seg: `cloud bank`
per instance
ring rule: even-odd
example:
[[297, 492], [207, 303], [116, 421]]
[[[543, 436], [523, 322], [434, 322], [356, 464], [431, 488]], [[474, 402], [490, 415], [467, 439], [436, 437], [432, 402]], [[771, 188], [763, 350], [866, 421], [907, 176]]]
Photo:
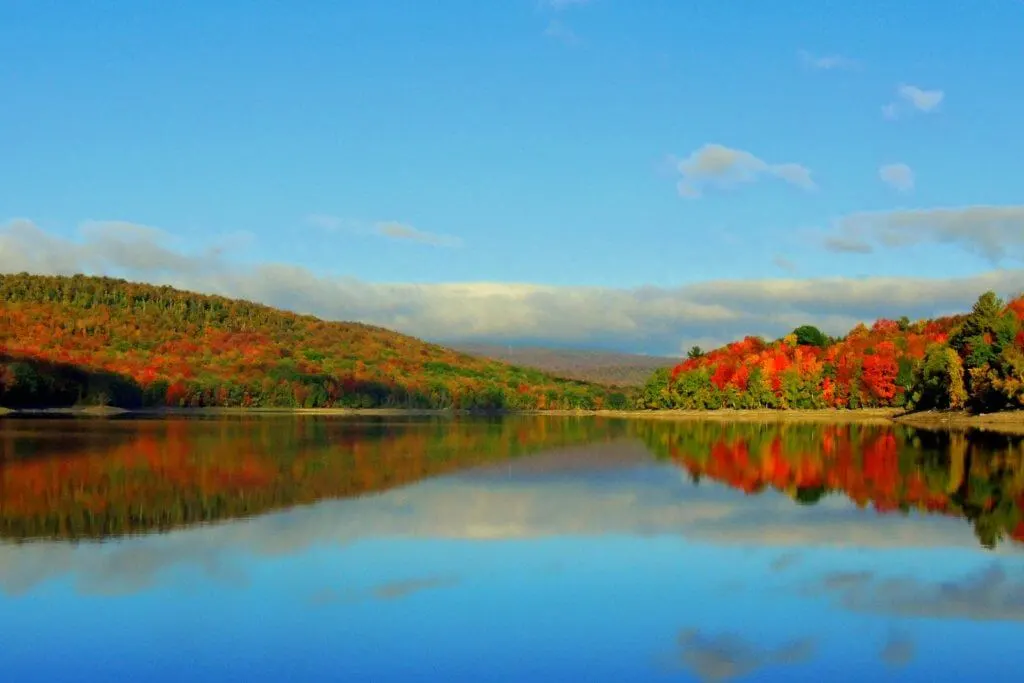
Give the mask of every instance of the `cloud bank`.
[[[775, 338], [807, 322], [834, 334], [843, 334], [859, 322], [908, 314], [912, 319], [967, 310], [980, 293], [991, 288], [1004, 296], [1024, 290], [1024, 270], [999, 270], [959, 279], [885, 277], [711, 281], [671, 288], [653, 287], [615, 288], [484, 282], [426, 284], [369, 282], [353, 278], [324, 276], [303, 267], [278, 263], [242, 266], [228, 259], [222, 244], [191, 252], [176, 246], [172, 237], [153, 228], [126, 223], [99, 222], [86, 224], [74, 240], [50, 233], [28, 221], [15, 221], [0, 228], [0, 273], [102, 274], [251, 300], [328, 319], [362, 321], [440, 342], [530, 343], [674, 354], [694, 343], [721, 343], [752, 333]], [[1024, 207], [969, 207], [965, 209], [854, 215], [842, 221], [826, 246], [838, 251], [859, 251], [931, 241], [953, 242], [996, 257], [1024, 245]]]
[[981, 256], [996, 264], [1009, 258], [1020, 259], [1024, 256], [1024, 205], [978, 205], [952, 208], [911, 209], [882, 212], [862, 212], [845, 216], [836, 223], [834, 232], [826, 240], [826, 248], [835, 251], [869, 253], [879, 248], [897, 248], [926, 244], [943, 244], [956, 246]]

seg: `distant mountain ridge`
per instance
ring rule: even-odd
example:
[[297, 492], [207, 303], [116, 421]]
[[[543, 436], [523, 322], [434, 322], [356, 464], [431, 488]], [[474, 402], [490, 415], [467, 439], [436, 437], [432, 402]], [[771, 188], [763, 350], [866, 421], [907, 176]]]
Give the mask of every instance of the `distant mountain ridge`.
[[622, 387], [640, 386], [658, 369], [672, 367], [679, 362], [678, 358], [603, 351], [563, 349], [535, 346], [505, 346], [494, 344], [454, 344], [453, 348], [468, 354], [537, 369], [555, 376]]

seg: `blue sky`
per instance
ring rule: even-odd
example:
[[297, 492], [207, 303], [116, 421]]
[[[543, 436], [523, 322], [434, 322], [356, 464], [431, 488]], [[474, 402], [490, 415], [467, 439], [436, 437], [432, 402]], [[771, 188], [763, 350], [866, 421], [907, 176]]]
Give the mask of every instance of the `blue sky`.
[[[1024, 139], [1018, 131], [1024, 116], [1024, 2], [903, 1], [898, 7], [834, 2], [743, 3], [600, 0], [309, 2], [300, 11], [284, 3], [186, 1], [170, 4], [0, 2], [0, 151], [0, 270], [105, 272], [255, 298], [332, 318], [363, 319], [433, 338], [511, 339], [670, 353], [695, 340], [723, 340], [745, 333], [780, 333], [795, 320], [843, 330], [858, 319], [894, 314], [929, 315], [965, 306], [989, 283], [1006, 296], [1024, 288], [1019, 259], [1024, 245]], [[907, 278], [905, 302], [860, 292], [811, 303], [780, 291], [821, 292], [819, 278], [850, 277], [872, 292], [892, 291], [894, 283], [871, 278]], [[701, 288], [721, 281], [757, 293], [785, 282], [770, 308], [748, 299], [711, 314], [692, 306], [726, 306]], [[512, 301], [521, 309], [512, 328], [486, 317]], [[473, 312], [471, 318], [452, 319], [455, 307]]]

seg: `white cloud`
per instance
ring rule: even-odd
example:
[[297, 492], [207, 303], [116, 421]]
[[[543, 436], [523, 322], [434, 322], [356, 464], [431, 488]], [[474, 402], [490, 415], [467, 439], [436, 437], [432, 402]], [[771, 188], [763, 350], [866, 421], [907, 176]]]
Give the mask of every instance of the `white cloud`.
[[[170, 246], [174, 240], [160, 231], [128, 224], [93, 224], [73, 238], [54, 235], [27, 221], [16, 221], [0, 228], [0, 272], [104, 274], [247, 299], [328, 319], [362, 321], [437, 341], [584, 345], [599, 348], [673, 354], [697, 340], [706, 347], [752, 333], [775, 338], [806, 322], [817, 325], [831, 334], [843, 334], [858, 322], [905, 315], [915, 318], [967, 310], [981, 292], [992, 289], [1006, 296], [1024, 289], [1024, 270], [1001, 270], [959, 279], [894, 277], [739, 280], [712, 281], [669, 288], [648, 286], [617, 288], [488, 282], [434, 283], [369, 282], [349, 277], [324, 276], [299, 266], [277, 263], [244, 266], [229, 259], [226, 250], [216, 247], [188, 251]], [[1005, 247], [1008, 235], [1024, 242], [1024, 207], [997, 209], [975, 207], [944, 214], [941, 209], [923, 213], [931, 220], [911, 219], [914, 213], [849, 216], [833, 237], [834, 242], [859, 240], [867, 250], [880, 239], [893, 242], [903, 229], [921, 239], [957, 238], [989, 248]], [[920, 228], [936, 223], [945, 231]]]
[[391, 220], [372, 223], [344, 219], [328, 214], [314, 213], [306, 216], [306, 221], [315, 228], [327, 233], [345, 233], [356, 235], [385, 237], [393, 240], [415, 242], [436, 246], [455, 247], [462, 245], [462, 240], [454, 236], [423, 231], [407, 223]]
[[908, 192], [914, 188], [915, 182], [915, 175], [912, 169], [908, 165], [900, 163], [882, 165], [879, 169], [879, 176], [882, 181], [891, 187], [901, 192]]
[[839, 55], [816, 55], [802, 49], [798, 54], [804, 64], [812, 68], [820, 70], [857, 69], [860, 65], [860, 61]]
[[911, 85], [900, 85], [896, 91], [898, 99], [882, 107], [883, 115], [889, 119], [897, 119], [905, 113], [917, 111], [917, 112], [930, 113], [936, 110], [940, 103], [944, 100], [945, 94], [943, 90], [927, 90]]
[[416, 242], [438, 246], [459, 246], [463, 243], [459, 238], [422, 231], [410, 225], [394, 221], [378, 222], [375, 227], [376, 234], [396, 240], [402, 240]]
[[929, 112], [935, 109], [944, 99], [944, 92], [941, 90], [924, 90], [916, 86], [908, 85], [901, 85], [898, 89], [899, 96], [912, 105], [915, 109], [925, 112]]
[[731, 148], [718, 144], [706, 144], [677, 163], [677, 169], [681, 176], [678, 186], [679, 195], [689, 198], [701, 197], [705, 185], [722, 189], [735, 187], [740, 184], [753, 182], [764, 177], [774, 177], [806, 190], [816, 189], [810, 170], [798, 163], [787, 163], [775, 164], [767, 162], [747, 151]]
[[879, 246], [892, 248], [926, 244], [945, 244], [958, 246], [997, 263], [1007, 258], [1024, 259], [1024, 205], [991, 206], [987, 205], [975, 206], [857, 213], [846, 216], [837, 221], [833, 234], [826, 239], [826, 247], [833, 251], [847, 251], [870, 252]]

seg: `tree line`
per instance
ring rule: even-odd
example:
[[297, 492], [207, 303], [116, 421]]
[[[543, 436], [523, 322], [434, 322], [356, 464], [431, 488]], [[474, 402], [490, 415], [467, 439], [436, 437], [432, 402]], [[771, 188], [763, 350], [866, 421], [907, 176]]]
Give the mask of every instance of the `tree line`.
[[968, 314], [921, 321], [879, 319], [869, 328], [861, 323], [842, 338], [832, 339], [813, 326], [803, 326], [773, 343], [757, 337], [748, 337], [707, 353], [695, 346], [675, 368], [656, 371], [634, 398], [634, 406], [641, 409], [751, 409], [762, 408], [793, 409], [899, 407], [917, 410], [938, 409], [964, 409], [989, 412], [1024, 407], [1024, 297], [1005, 303], [992, 291], [981, 295]]

